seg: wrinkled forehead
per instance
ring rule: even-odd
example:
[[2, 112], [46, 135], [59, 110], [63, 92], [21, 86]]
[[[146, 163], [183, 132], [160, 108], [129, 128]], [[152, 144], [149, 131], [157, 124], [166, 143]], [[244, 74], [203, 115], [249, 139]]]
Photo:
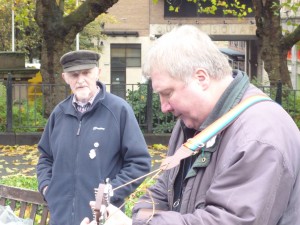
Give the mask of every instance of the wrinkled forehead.
[[153, 91], [155, 93], [159, 93], [163, 92], [167, 90], [175, 89], [178, 85], [185, 85], [185, 83], [183, 81], [170, 76], [169, 74], [161, 72], [155, 72], [151, 74], [151, 79]]

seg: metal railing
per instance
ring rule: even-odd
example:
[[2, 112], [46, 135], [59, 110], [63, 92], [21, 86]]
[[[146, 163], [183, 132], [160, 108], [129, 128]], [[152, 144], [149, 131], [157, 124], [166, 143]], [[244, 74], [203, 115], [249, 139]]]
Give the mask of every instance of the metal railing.
[[[43, 94], [46, 88], [52, 88], [52, 85], [44, 84], [23, 84], [13, 83], [9, 75], [8, 78], [4, 84], [6, 87], [6, 118], [1, 120], [0, 117], [0, 131], [5, 132], [20, 132], [24, 131], [31, 132], [42, 131], [47, 120], [45, 113], [45, 107], [46, 103]], [[174, 117], [170, 118], [170, 115], [162, 116], [161, 115], [153, 117], [154, 113], [156, 115], [160, 111], [160, 107], [153, 107], [153, 95], [151, 85], [150, 83], [146, 84], [107, 84], [106, 87], [108, 92], [112, 92], [128, 101], [133, 107], [138, 122], [143, 131], [151, 134], [157, 124], [165, 124], [176, 121]], [[259, 88], [277, 102], [282, 105], [284, 109], [288, 112], [298, 125], [300, 125], [300, 90], [294, 90], [283, 88], [281, 82], [278, 82], [277, 87], [261, 86]], [[65, 84], [63, 96], [66, 97], [70, 94], [70, 88]]]
[[262, 91], [268, 95], [275, 101], [279, 104], [286, 110], [296, 123], [300, 129], [300, 90], [296, 90], [285, 87], [282, 84], [279, 80], [276, 86], [277, 87], [265, 86], [258, 86]]
[[[12, 81], [12, 77], [9, 75], [6, 81], [2, 83], [6, 90], [6, 97], [2, 96], [0, 97], [6, 99], [6, 118], [1, 120], [1, 114], [0, 117], [0, 132], [38, 132], [43, 130], [47, 120], [47, 116], [45, 112], [45, 107], [48, 103], [43, 94], [47, 90], [52, 93], [51, 89], [54, 88], [54, 85], [44, 84], [34, 84], [15, 82]], [[108, 92], [112, 92], [128, 101], [133, 106], [137, 120], [142, 130], [148, 133], [153, 133], [153, 122], [152, 91], [150, 84], [106, 84], [106, 88]], [[63, 99], [70, 95], [71, 91], [68, 85], [60, 85], [62, 90], [61, 97]], [[169, 120], [170, 114], [162, 117], [155, 123], [162, 123]]]

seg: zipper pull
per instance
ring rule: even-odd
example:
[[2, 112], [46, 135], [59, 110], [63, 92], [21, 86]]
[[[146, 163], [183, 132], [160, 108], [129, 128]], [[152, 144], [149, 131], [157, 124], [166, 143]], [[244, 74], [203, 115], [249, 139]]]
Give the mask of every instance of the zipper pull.
[[80, 119], [79, 126], [77, 132], [77, 136], [79, 136], [81, 128], [81, 125], [82, 121]]
[[178, 199], [174, 202], [173, 207], [176, 208], [179, 206], [181, 198], [180, 200], [180, 198]]

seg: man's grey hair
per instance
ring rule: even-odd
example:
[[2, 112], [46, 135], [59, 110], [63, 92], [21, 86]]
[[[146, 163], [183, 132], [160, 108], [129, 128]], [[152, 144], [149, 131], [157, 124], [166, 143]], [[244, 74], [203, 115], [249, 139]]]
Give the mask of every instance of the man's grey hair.
[[201, 31], [197, 27], [190, 25], [182, 25], [165, 34], [158, 39], [156, 41], [147, 53], [142, 69], [143, 75], [147, 78], [151, 78], [151, 75], [154, 70], [158, 70], [166, 73], [173, 77], [186, 82], [190, 79], [197, 69], [201, 68], [206, 71], [208, 75], [214, 79], [221, 79], [224, 77], [232, 74], [232, 69], [225, 55], [221, 52], [208, 35]]

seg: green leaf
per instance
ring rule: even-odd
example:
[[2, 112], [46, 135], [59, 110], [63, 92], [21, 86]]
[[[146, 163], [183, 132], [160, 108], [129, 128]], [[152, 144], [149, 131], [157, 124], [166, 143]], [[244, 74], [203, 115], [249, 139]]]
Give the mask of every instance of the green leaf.
[[171, 4], [169, 7], [169, 11], [174, 11], [175, 10], [173, 6]]

